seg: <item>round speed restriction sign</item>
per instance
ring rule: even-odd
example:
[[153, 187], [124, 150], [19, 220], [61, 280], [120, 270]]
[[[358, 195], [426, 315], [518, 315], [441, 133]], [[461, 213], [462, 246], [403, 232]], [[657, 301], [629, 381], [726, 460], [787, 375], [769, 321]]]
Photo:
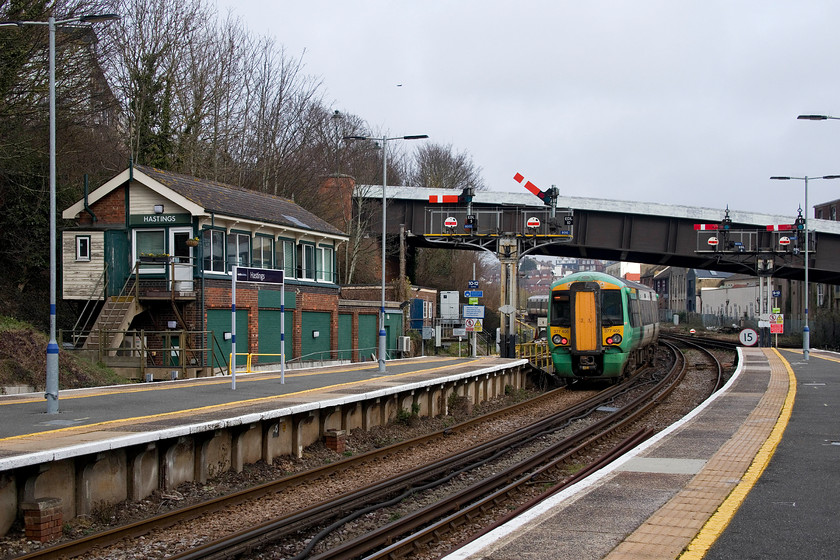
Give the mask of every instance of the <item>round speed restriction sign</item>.
[[753, 329], [747, 328], [740, 331], [739, 336], [739, 340], [742, 345], [747, 346], [754, 346], [758, 341], [758, 333]]

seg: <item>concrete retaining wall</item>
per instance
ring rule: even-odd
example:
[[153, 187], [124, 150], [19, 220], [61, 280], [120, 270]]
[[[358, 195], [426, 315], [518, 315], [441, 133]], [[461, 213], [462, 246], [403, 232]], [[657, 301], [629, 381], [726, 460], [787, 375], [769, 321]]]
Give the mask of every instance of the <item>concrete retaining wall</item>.
[[427, 416], [446, 414], [450, 395], [454, 393], [476, 404], [502, 395], [508, 385], [518, 390], [528, 384], [526, 367], [517, 365], [506, 369], [450, 380], [438, 380], [422, 386], [396, 387], [368, 395], [360, 395], [352, 401], [314, 403], [310, 409], [290, 413], [281, 417], [255, 421], [232, 420], [220, 428], [217, 423], [201, 431], [192, 426], [189, 434], [170, 438], [162, 431], [154, 441], [123, 445], [115, 441], [111, 450], [86, 453], [82, 450], [72, 458], [35, 464], [0, 472], [0, 535], [4, 535], [15, 521], [22, 518], [21, 504], [34, 502], [42, 498], [59, 498], [64, 522], [125, 500], [141, 500], [157, 490], [170, 490], [185, 482], [204, 482], [229, 470], [242, 471], [244, 465], [262, 460], [271, 463], [278, 457], [286, 455], [302, 456], [304, 448], [322, 439], [328, 430], [366, 429], [393, 421], [401, 410]]

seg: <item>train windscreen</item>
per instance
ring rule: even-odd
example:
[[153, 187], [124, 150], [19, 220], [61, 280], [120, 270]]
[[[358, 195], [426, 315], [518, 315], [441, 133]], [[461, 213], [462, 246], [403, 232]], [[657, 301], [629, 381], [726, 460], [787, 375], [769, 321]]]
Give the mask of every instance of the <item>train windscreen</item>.
[[605, 327], [622, 325], [624, 322], [620, 290], [602, 290], [601, 295], [601, 300], [602, 326]]
[[566, 327], [571, 327], [571, 310], [569, 292], [556, 292], [552, 294], [551, 303], [551, 326]]

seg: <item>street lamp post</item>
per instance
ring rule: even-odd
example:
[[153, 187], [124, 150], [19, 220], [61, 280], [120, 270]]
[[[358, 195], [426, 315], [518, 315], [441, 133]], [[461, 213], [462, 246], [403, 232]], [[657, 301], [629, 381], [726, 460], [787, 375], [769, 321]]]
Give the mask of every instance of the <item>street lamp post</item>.
[[836, 117], [827, 115], [804, 114], [798, 116], [797, 119], [804, 120], [840, 120], [840, 117]]
[[[805, 200], [804, 233], [805, 240], [804, 267], [804, 316], [803, 339], [803, 355], [805, 360], [809, 361], [810, 345], [809, 314], [809, 244], [808, 221], [809, 210], [808, 203], [808, 184], [809, 180], [820, 179], [840, 179], [840, 175], [826, 175], [824, 176], [812, 177], [774, 176], [769, 179], [774, 180], [803, 180], [805, 188]], [[799, 116], [801, 118], [807, 116]]]
[[382, 206], [382, 229], [381, 252], [381, 304], [379, 318], [378, 353], [378, 372], [383, 373], [386, 371], [385, 365], [386, 345], [385, 314], [385, 290], [386, 274], [385, 270], [386, 258], [386, 209], [387, 199], [386, 195], [387, 173], [387, 142], [391, 140], [412, 140], [429, 138], [424, 134], [422, 135], [410, 135], [394, 137], [344, 136], [344, 140], [368, 140], [381, 141], [383, 153]]
[[56, 21], [52, 15], [45, 21], [8, 21], [0, 22], [0, 27], [20, 27], [25, 25], [48, 26], [49, 34], [49, 186], [50, 214], [49, 218], [50, 242], [49, 256], [50, 266], [50, 304], [50, 332], [47, 350], [45, 396], [48, 414], [55, 414], [59, 412], [59, 373], [58, 369], [59, 355], [59, 346], [56, 339], [56, 106], [55, 83], [55, 35], [57, 26], [72, 23], [89, 23], [120, 18], [115, 14], [102, 14], [80, 16]]

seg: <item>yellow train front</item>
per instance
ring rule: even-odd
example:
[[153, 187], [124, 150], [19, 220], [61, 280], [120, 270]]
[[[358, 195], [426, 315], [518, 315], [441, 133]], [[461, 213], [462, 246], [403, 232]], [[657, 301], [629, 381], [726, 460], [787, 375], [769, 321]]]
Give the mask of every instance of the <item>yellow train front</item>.
[[549, 331], [549, 347], [557, 376], [569, 379], [582, 379], [603, 378], [617, 380], [633, 371], [643, 363], [652, 362], [655, 346], [659, 333], [657, 294], [649, 287], [601, 273], [583, 272], [564, 277], [552, 284], [548, 309]]

